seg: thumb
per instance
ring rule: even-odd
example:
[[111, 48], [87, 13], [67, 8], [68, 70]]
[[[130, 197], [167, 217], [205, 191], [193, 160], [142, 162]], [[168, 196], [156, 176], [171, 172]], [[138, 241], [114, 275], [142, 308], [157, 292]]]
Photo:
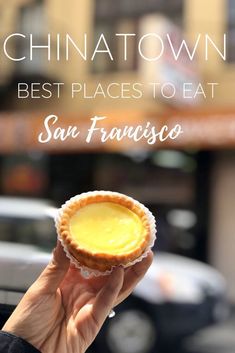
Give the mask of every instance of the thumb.
[[33, 285], [31, 289], [43, 292], [43, 294], [51, 294], [55, 292], [58, 288], [63, 280], [70, 266], [70, 262], [66, 255], [60, 242], [61, 241], [57, 241], [57, 245], [53, 252], [52, 260], [50, 262]]

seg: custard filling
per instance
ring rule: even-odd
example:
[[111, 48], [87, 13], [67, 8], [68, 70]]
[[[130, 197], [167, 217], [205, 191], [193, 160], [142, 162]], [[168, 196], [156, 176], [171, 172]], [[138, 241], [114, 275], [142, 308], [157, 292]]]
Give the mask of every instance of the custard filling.
[[102, 202], [100, 203], [88, 204], [77, 211], [70, 219], [70, 232], [73, 238], [77, 243], [79, 247], [94, 253], [101, 253], [119, 255], [128, 253], [138, 248], [143, 239], [144, 228], [141, 220], [138, 215], [122, 205], [110, 202]]

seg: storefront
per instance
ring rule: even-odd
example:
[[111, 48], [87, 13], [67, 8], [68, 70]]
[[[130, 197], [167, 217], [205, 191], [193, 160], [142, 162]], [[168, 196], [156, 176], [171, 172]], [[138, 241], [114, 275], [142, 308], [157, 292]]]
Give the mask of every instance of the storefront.
[[[225, 262], [231, 261], [232, 256], [226, 260], [227, 254], [231, 249], [233, 222], [232, 209], [234, 201], [232, 194], [234, 175], [233, 169], [235, 138], [235, 114], [231, 112], [181, 111], [166, 117], [156, 117], [154, 113], [130, 112], [109, 113], [109, 120], [102, 121], [102, 127], [107, 130], [114, 127], [122, 129], [126, 125], [138, 126], [150, 122], [156, 126], [166, 125], [170, 128], [180, 123], [183, 132], [178, 139], [170, 140], [155, 145], [142, 141], [136, 149], [135, 142], [129, 139], [123, 139], [121, 144], [113, 139], [109, 139], [103, 144], [97, 136], [90, 144], [81, 138], [69, 137], [62, 141], [58, 136], [49, 143], [38, 143], [38, 137], [44, 130], [42, 113], [22, 114], [1, 114], [0, 124], [1, 138], [1, 194], [49, 198], [59, 205], [72, 195], [92, 189], [108, 189], [123, 192], [133, 196], [143, 202], [152, 209], [158, 220], [158, 237], [157, 248], [214, 263], [227, 276], [232, 276]], [[79, 118], [67, 115], [59, 118], [60, 129], [70, 126], [79, 126], [80, 134], [85, 135], [90, 126], [90, 121], [87, 117]], [[217, 255], [220, 248], [223, 259]], [[52, 125], [54, 130], [59, 127]], [[221, 239], [222, 232], [225, 238]]]

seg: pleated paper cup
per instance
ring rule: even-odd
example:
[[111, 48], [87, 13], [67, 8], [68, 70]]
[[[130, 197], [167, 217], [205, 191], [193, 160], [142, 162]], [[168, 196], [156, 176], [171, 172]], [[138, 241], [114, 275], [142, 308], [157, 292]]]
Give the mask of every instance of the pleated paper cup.
[[90, 277], [95, 276], [107, 275], [111, 273], [116, 266], [112, 266], [112, 268], [103, 272], [98, 270], [93, 269], [83, 265], [75, 258], [69, 249], [66, 243], [62, 238], [60, 229], [62, 217], [67, 210], [71, 208], [74, 204], [79, 202], [84, 203], [84, 207], [86, 204], [86, 200], [91, 198], [99, 198], [106, 197], [110, 195], [114, 198], [125, 198], [125, 200], [129, 201], [133, 204], [139, 209], [143, 211], [148, 221], [150, 231], [150, 235], [148, 243], [143, 253], [132, 261], [127, 263], [118, 265], [118, 266], [122, 266], [125, 268], [129, 267], [143, 260], [148, 254], [150, 250], [153, 246], [156, 239], [156, 222], [154, 217], [147, 207], [142, 204], [138, 201], [129, 196], [117, 192], [105, 191], [90, 191], [73, 197], [64, 204], [59, 209], [55, 218], [55, 224], [59, 241], [60, 241], [63, 247], [67, 257], [69, 258], [71, 262], [76, 268], [80, 269], [82, 275], [86, 278]]

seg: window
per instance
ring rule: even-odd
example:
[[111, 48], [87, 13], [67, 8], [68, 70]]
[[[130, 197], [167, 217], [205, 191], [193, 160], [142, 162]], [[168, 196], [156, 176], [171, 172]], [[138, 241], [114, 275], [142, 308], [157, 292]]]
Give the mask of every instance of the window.
[[228, 43], [227, 58], [228, 62], [235, 62], [235, 0], [227, 0], [228, 2]]
[[[182, 25], [183, 4], [182, 0], [129, 0], [122, 0], [110, 2], [109, 0], [96, 0], [95, 17], [95, 34], [94, 38], [96, 43], [102, 32], [115, 59], [112, 61], [104, 55], [97, 56], [93, 63], [92, 71], [101, 73], [103, 72], [131, 70], [137, 70], [137, 44], [140, 19], [147, 14], [152, 13], [159, 13], [169, 18], [178, 25]], [[127, 60], [123, 60], [123, 42], [121, 39], [115, 38], [115, 33], [134, 33], [137, 35], [128, 39], [128, 56]]]
[[136, 37], [132, 36], [128, 42], [128, 53], [127, 60], [123, 60], [123, 41], [117, 37], [115, 37], [115, 33], [137, 33], [138, 29], [138, 23], [136, 19], [128, 18], [121, 18], [116, 20], [113, 22], [108, 20], [103, 22], [99, 21], [96, 23], [95, 32], [95, 43], [97, 43], [101, 33], [103, 33], [114, 58], [113, 62], [107, 55], [97, 55], [93, 63], [93, 72], [107, 72], [121, 70], [135, 70], [137, 65], [135, 53], [137, 48], [136, 47], [137, 44]]
[[[27, 36], [28, 41], [29, 39], [29, 34], [32, 34], [34, 40], [37, 45], [45, 45], [44, 41], [45, 27], [45, 17], [44, 10], [43, 1], [38, 0], [23, 6], [20, 10], [19, 19], [19, 33], [22, 33]], [[19, 63], [17, 70], [19, 70], [21, 74], [39, 74], [44, 72], [44, 65], [43, 65], [45, 53], [41, 50], [38, 50], [38, 53], [34, 57], [32, 61], [28, 60], [24, 60]], [[29, 44], [26, 40], [22, 41], [20, 39], [17, 45], [17, 57], [28, 57], [28, 52]]]
[[133, 17], [137, 16], [138, 17], [153, 12], [159, 12], [164, 14], [172, 18], [176, 17], [182, 14], [183, 2], [182, 0], [129, 0], [121, 0], [111, 3], [110, 0], [97, 0], [96, 3], [96, 13], [95, 11], [96, 18], [105, 20], [108, 18]]

